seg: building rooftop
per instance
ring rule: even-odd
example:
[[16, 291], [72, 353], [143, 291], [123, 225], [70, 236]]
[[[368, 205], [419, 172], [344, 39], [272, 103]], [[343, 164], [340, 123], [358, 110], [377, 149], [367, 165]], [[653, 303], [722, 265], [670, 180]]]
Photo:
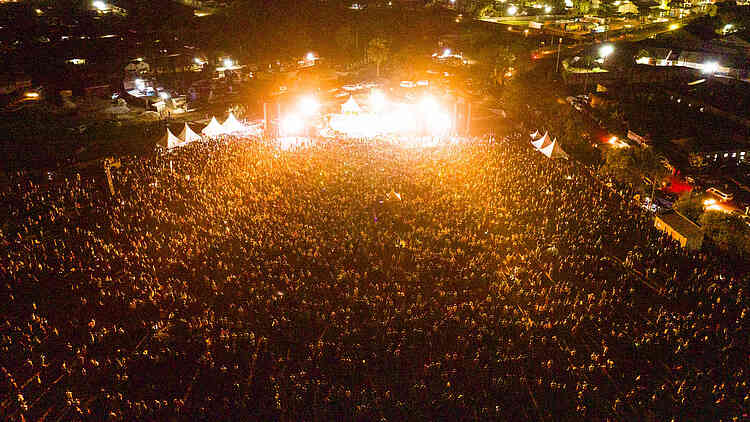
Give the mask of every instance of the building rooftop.
[[657, 215], [658, 218], [682, 235], [688, 238], [700, 236], [702, 235], [701, 228], [683, 215], [675, 211], [670, 211]]

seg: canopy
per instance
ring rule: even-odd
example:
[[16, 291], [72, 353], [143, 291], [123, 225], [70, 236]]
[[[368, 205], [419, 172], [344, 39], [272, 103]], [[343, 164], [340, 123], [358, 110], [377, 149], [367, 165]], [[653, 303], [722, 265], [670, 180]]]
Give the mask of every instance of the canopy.
[[537, 149], [541, 149], [547, 146], [551, 141], [549, 136], [547, 132], [545, 132], [545, 134], [540, 138], [531, 142], [533, 146]]
[[211, 137], [217, 137], [227, 132], [224, 129], [221, 124], [220, 125], [214, 116], [212, 118], [208, 125], [202, 130], [202, 134]]
[[361, 112], [361, 108], [353, 97], [354, 96], [350, 96], [348, 100], [342, 105], [342, 113], [347, 114], [357, 114]]
[[192, 130], [186, 122], [185, 125], [182, 131], [179, 136], [179, 138], [183, 140], [184, 143], [189, 143], [194, 141], [198, 141], [202, 138]]
[[222, 127], [226, 133], [242, 132], [246, 130], [246, 127], [236, 119], [231, 111], [228, 117], [222, 125]]
[[177, 137], [167, 128], [166, 133], [156, 144], [163, 148], [170, 149], [180, 146], [182, 143], [181, 139]]
[[540, 134], [538, 130], [537, 130], [531, 134], [530, 135], [531, 139], [533, 140], [537, 140], [540, 136]]
[[554, 159], [558, 158], [569, 159], [568, 155], [558, 144], [555, 139], [547, 146], [539, 150], [549, 158]]

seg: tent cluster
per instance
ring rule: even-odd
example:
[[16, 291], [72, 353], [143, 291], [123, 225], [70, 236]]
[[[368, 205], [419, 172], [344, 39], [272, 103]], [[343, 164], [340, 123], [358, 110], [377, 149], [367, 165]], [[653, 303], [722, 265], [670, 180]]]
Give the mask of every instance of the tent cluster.
[[546, 131], [542, 136], [537, 129], [534, 133], [530, 134], [532, 146], [537, 150], [546, 156], [551, 159], [561, 158], [565, 159], [569, 158], [568, 154], [562, 149], [556, 139], [551, 139], [548, 133]]
[[175, 136], [167, 127], [166, 133], [157, 144], [163, 148], [170, 149], [183, 146], [191, 142], [201, 140], [203, 136], [210, 138], [214, 138], [225, 135], [241, 133], [245, 133], [253, 128], [242, 124], [231, 112], [223, 124], [220, 124], [214, 116], [207, 126], [203, 128], [201, 132], [202, 136], [195, 133], [186, 122], [180, 136]]

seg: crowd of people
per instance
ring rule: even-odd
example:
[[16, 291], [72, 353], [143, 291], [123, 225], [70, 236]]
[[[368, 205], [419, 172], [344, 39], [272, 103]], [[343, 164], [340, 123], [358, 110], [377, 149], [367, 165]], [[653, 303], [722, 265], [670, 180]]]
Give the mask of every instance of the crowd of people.
[[336, 139], [283, 149], [272, 143], [242, 139], [196, 142], [171, 153], [125, 159], [112, 173], [116, 194], [111, 196], [102, 171], [39, 182], [16, 173], [1, 200], [8, 216], [0, 234], [0, 296], [5, 307], [0, 322], [0, 415], [3, 420], [380, 420], [492, 419], [515, 420], [746, 420], [750, 404], [748, 336], [750, 318], [746, 267], [700, 252], [688, 252], [653, 228], [652, 220], [575, 162], [549, 160], [531, 147], [527, 133], [519, 131], [502, 136], [466, 139], [427, 147], [407, 147], [389, 142]]

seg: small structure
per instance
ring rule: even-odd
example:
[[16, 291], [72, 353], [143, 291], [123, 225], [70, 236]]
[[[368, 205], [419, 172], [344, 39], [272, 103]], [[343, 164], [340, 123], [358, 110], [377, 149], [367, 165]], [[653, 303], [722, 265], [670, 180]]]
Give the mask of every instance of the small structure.
[[246, 128], [243, 124], [238, 121], [234, 115], [230, 112], [228, 117], [222, 125], [222, 127], [226, 133], [245, 132]]
[[179, 136], [180, 139], [186, 144], [192, 142], [201, 140], [201, 137], [192, 130], [186, 122], [185, 125], [182, 131]]
[[681, 246], [690, 250], [699, 250], [702, 246], [704, 234], [699, 226], [678, 212], [674, 211], [670, 211], [655, 216], [654, 225], [657, 229], [666, 233], [678, 242]]
[[362, 111], [360, 107], [356, 101], [353, 97], [354, 96], [350, 96], [348, 100], [341, 106], [342, 112], [342, 114], [358, 114]]
[[181, 139], [176, 136], [167, 128], [166, 130], [166, 134], [158, 141], [157, 145], [168, 150], [181, 146], [182, 142]]
[[226, 133], [224, 129], [221, 124], [217, 121], [215, 117], [212, 118], [208, 125], [202, 130], [202, 134], [209, 137], [217, 137]]
[[545, 134], [541, 137], [536, 139], [531, 142], [534, 147], [535, 148], [539, 150], [546, 147], [552, 142], [547, 131]]
[[567, 160], [569, 157], [567, 153], [562, 149], [555, 139], [549, 144], [545, 147], [539, 149], [540, 152], [549, 158], [552, 159], [562, 158]]

